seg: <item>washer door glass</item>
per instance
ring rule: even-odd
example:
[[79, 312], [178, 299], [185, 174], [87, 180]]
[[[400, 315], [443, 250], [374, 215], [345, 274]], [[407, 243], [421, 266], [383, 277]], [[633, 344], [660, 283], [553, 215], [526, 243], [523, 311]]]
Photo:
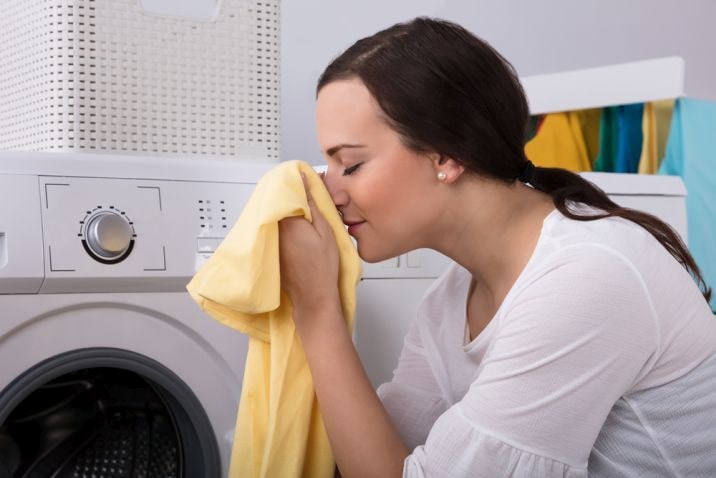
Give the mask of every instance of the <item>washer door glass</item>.
[[218, 450], [208, 418], [195, 396], [177, 376], [160, 364], [138, 354], [114, 349], [95, 348], [71, 352], [50, 359], [38, 365], [17, 379], [0, 394], [0, 410], [9, 410], [0, 419], [0, 476], [45, 477], [91, 476], [101, 478], [126, 477], [149, 477], [218, 476], [220, 467]]

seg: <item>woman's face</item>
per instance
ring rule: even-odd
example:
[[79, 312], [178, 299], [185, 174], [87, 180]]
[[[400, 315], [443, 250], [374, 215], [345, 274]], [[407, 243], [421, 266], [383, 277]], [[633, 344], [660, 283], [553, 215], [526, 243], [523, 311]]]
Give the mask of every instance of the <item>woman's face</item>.
[[325, 183], [352, 236], [356, 239], [360, 256], [368, 262], [378, 262], [425, 245], [438, 203], [430, 198], [437, 184], [437, 162], [427, 155], [419, 154], [405, 147], [399, 136], [386, 122], [377, 103], [359, 79], [349, 79], [330, 83], [323, 87], [318, 95], [316, 108], [318, 140], [328, 166], [325, 176]]

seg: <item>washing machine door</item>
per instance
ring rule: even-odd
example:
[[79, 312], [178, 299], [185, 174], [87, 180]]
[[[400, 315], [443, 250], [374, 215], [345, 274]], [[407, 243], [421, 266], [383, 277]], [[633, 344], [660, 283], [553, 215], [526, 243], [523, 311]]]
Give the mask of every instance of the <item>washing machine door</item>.
[[[131, 293], [127, 294], [35, 294], [0, 296], [0, 418], [0, 441], [15, 443], [3, 449], [19, 448], [22, 453], [20, 464], [11, 465], [14, 470], [25, 470], [18, 476], [74, 476], [69, 470], [101, 470], [87, 476], [107, 477], [128, 476], [124, 470], [146, 469], [147, 473], [136, 476], [154, 476], [152, 469], [168, 477], [223, 477], [228, 471], [248, 341], [245, 336], [216, 322], [201, 312], [186, 293]], [[9, 451], [1, 459], [8, 466], [16, 461], [15, 453]], [[52, 472], [39, 471], [34, 475], [25, 472], [53, 468]]]
[[93, 476], [102, 478], [145, 477], [220, 477], [221, 465], [218, 447], [209, 419], [195, 394], [175, 373], [151, 358], [125, 350], [99, 347], [76, 350], [48, 358], [19, 376], [3, 390], [0, 396], [0, 476], [19, 476], [31, 478]]

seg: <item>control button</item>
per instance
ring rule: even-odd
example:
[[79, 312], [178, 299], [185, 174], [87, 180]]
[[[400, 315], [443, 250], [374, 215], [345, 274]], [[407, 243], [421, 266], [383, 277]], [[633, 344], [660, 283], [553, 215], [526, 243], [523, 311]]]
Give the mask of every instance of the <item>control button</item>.
[[217, 240], [213, 238], [203, 238], [199, 237], [201, 238], [197, 238], [197, 251], [206, 253], [215, 251], [217, 246]]
[[98, 257], [108, 259], [112, 259], [120, 257], [130, 246], [132, 238], [132, 228], [125, 219], [118, 215], [110, 212], [102, 212], [90, 218], [87, 224], [85, 233], [88, 247], [92, 253]]

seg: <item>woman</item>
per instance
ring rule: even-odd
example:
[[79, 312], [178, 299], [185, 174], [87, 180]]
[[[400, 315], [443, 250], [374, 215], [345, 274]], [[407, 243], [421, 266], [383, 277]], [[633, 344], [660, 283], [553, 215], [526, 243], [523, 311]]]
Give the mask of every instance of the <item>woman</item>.
[[535, 167], [523, 156], [528, 106], [513, 69], [497, 52], [462, 28], [449, 22], [420, 18], [360, 40], [330, 64], [317, 83], [317, 131], [328, 166], [324, 181], [364, 260], [374, 263], [425, 246], [447, 255], [455, 262], [427, 293], [408, 334], [393, 380], [373, 391], [346, 330], [337, 293], [338, 258], [328, 226], [314, 208], [314, 223], [295, 218], [281, 221], [281, 267], [338, 467], [343, 476], [530, 476], [716, 476], [716, 322], [707, 304], [710, 293], [686, 247], [669, 227], [653, 216], [617, 206], [599, 189], [567, 170]]

